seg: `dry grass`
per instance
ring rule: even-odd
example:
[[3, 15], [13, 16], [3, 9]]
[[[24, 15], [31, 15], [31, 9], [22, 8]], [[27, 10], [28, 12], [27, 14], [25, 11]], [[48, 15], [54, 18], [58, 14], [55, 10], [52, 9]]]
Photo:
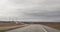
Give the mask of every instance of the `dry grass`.
[[54, 28], [60, 30], [60, 23], [56, 23], [58, 22], [54, 23], [47, 23], [42, 25], [44, 25]]
[[0, 27], [0, 31], [5, 30], [9, 30], [7, 29], [15, 28], [13, 27]]
[[14, 26], [6, 27], [0, 27], [0, 32], [3, 31], [3, 32], [9, 30], [15, 29], [20, 27], [24, 27], [20, 25], [16, 25], [18, 26]]
[[4, 31], [17, 28], [22, 27], [26, 24], [19, 23], [17, 24], [14, 22], [0, 22], [0, 32], [4, 32]]

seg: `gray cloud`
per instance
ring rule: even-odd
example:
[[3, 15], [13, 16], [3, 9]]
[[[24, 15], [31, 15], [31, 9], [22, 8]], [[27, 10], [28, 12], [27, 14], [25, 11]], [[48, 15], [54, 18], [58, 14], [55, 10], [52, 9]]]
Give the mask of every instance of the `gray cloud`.
[[[12, 18], [15, 18], [16, 17], [19, 20], [19, 19], [24, 19], [27, 20], [27, 19], [35, 19], [36, 20], [37, 19], [38, 20], [60, 21], [60, 0], [6, 0], [6, 1], [3, 1], [1, 0], [2, 2], [0, 2], [0, 20], [2, 16], [4, 18], [4, 17], [12, 17]], [[3, 2], [4, 2], [4, 3]]]

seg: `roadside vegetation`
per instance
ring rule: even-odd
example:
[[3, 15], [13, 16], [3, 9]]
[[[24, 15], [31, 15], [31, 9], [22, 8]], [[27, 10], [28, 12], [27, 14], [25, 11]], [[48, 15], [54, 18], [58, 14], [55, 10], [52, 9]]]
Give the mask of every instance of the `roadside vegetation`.
[[0, 32], [2, 32], [14, 29], [22, 27], [24, 27], [25, 24], [18, 22], [16, 25], [16, 23], [12, 21], [12, 22], [0, 21]]

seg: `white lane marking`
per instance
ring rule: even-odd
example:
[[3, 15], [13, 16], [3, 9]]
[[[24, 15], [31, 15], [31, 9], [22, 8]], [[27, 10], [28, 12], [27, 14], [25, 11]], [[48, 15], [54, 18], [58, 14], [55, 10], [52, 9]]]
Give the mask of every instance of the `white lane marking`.
[[43, 27], [42, 26], [43, 31], [46, 32], [48, 31]]

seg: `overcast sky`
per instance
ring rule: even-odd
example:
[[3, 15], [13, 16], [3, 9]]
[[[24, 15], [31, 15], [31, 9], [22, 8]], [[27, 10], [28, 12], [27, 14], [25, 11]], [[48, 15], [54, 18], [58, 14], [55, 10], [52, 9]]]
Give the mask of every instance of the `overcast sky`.
[[[60, 0], [0, 0], [0, 20], [15, 20], [15, 19], [18, 20], [23, 20], [34, 21], [32, 20], [37, 21], [35, 20], [40, 21], [60, 21]], [[18, 19], [16, 19], [16, 18], [17, 18]]]

